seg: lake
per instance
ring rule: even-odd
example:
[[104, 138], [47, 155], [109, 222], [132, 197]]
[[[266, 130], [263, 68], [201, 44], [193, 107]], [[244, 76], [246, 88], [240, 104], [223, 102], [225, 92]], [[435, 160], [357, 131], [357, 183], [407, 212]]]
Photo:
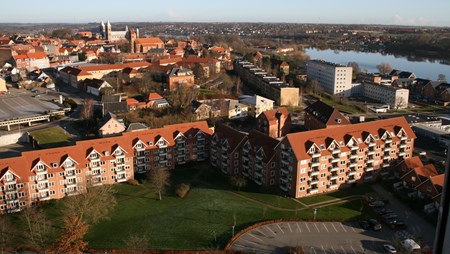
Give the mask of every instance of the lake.
[[429, 78], [433, 80], [437, 79], [439, 74], [444, 74], [449, 81], [450, 79], [450, 65], [446, 65], [438, 62], [438, 61], [433, 62], [429, 61], [412, 61], [404, 57], [397, 57], [393, 55], [384, 55], [380, 53], [371, 53], [352, 51], [326, 50], [319, 50], [315, 48], [307, 48], [304, 52], [312, 58], [310, 59], [318, 59], [339, 64], [346, 65], [350, 62], [357, 62], [362, 72], [366, 67], [371, 72], [378, 72], [376, 65], [385, 62], [389, 63], [393, 69], [397, 69], [405, 71], [409, 71], [415, 73], [418, 78]]

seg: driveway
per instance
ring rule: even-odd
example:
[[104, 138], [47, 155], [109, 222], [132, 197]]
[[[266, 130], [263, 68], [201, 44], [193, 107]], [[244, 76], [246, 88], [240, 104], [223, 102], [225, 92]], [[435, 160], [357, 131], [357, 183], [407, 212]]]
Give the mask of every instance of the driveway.
[[401, 219], [405, 221], [407, 225], [407, 231], [411, 233], [422, 241], [422, 247], [427, 245], [432, 247], [434, 242], [436, 227], [432, 225], [417, 214], [399, 200], [391, 193], [385, 190], [381, 185], [377, 184], [372, 186], [372, 187], [377, 193], [381, 198], [390, 200], [387, 207], [394, 211], [399, 217]]
[[[388, 243], [392, 233], [389, 229], [377, 232], [370, 230], [364, 230], [360, 228], [357, 222], [310, 222], [292, 221], [290, 222], [281, 222], [264, 225], [246, 232], [233, 242], [230, 249], [238, 251], [242, 251], [258, 253], [286, 253], [289, 247], [302, 246], [307, 253], [318, 254], [336, 254], [383, 253], [382, 247], [384, 243]], [[391, 232], [386, 235], [386, 231]]]

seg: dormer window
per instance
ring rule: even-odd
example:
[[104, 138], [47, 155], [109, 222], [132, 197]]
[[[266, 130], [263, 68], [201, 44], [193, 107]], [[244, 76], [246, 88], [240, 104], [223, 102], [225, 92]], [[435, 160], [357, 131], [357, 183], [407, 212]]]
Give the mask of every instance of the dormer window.
[[71, 160], [67, 160], [65, 163], [65, 166], [68, 167], [72, 167], [73, 166], [73, 162]]
[[109, 151], [104, 151], [104, 155], [107, 156], [109, 156]]
[[123, 151], [121, 149], [117, 149], [115, 152], [116, 155], [123, 155]]
[[55, 162], [54, 162], [51, 164], [53, 168], [57, 168], [58, 166], [59, 165]]
[[148, 144], [149, 146], [153, 146], [153, 142], [151, 141], [149, 141]]
[[99, 157], [97, 153], [94, 153], [90, 154], [90, 159], [98, 159]]
[[136, 148], [143, 148], [144, 147], [142, 143], [140, 142], [139, 141], [136, 145]]

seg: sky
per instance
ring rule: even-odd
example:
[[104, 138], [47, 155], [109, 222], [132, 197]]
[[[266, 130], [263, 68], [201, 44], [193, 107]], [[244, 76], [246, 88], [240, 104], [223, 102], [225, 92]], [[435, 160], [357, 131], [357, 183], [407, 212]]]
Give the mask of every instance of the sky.
[[193, 0], [187, 1], [179, 0], [159, 1], [149, 0], [83, 0], [71, 1], [49, 0], [0, 0], [0, 23], [61, 23], [78, 23], [97, 22], [102, 20], [114, 22], [263, 22], [316, 23], [357, 24], [377, 24], [431, 26], [450, 26], [450, 1], [446, 0], [225, 0]]

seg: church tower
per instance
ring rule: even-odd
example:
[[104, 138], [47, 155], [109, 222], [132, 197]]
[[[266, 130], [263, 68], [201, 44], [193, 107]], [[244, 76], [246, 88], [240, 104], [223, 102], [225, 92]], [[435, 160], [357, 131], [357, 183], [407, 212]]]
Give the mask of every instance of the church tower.
[[132, 53], [136, 53], [136, 49], [135, 46], [136, 48], [135, 41], [137, 37], [138, 39], [138, 29], [134, 30], [135, 29], [130, 29], [128, 35], [129, 33], [129, 37], [130, 51]]
[[106, 33], [105, 29], [105, 25], [103, 21], [102, 21], [100, 25], [100, 30], [102, 38], [105, 38], [105, 31]]
[[106, 26], [106, 40], [110, 41], [112, 39], [111, 36], [111, 29], [112, 31], [111, 26], [109, 19]]

